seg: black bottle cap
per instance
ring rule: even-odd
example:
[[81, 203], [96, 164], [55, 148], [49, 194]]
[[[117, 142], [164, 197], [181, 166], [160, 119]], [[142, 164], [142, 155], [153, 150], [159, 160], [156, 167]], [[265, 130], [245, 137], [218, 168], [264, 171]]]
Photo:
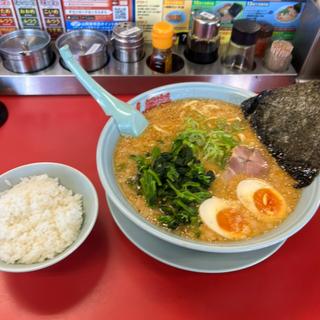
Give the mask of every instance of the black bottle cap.
[[8, 115], [8, 111], [5, 105], [1, 102], [0, 103], [0, 127], [7, 121]]
[[256, 42], [257, 36], [260, 29], [260, 25], [256, 22], [252, 20], [246, 19], [240, 19], [234, 21], [233, 26], [231, 38], [231, 41], [239, 45], [246, 45], [244, 46], [254, 45]]

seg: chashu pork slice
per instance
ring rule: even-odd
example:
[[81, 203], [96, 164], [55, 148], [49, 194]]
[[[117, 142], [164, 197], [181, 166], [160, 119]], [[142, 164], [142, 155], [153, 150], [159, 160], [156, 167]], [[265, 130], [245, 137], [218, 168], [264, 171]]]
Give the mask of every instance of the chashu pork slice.
[[244, 174], [251, 177], [260, 177], [268, 173], [269, 169], [268, 163], [259, 150], [255, 148], [251, 148], [244, 146], [236, 146], [233, 150], [227, 167], [223, 174], [223, 179], [228, 180], [234, 176], [240, 174]]

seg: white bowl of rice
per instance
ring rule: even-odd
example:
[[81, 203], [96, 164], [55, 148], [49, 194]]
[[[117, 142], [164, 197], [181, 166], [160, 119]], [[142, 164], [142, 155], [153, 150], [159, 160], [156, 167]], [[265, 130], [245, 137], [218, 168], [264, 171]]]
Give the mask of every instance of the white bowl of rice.
[[42, 269], [52, 265], [65, 258], [78, 248], [88, 236], [94, 226], [98, 212], [98, 198], [95, 188], [88, 178], [81, 172], [67, 165], [56, 163], [43, 162], [29, 164], [18, 167], [0, 175], [0, 271], [13, 272], [27, 272]]

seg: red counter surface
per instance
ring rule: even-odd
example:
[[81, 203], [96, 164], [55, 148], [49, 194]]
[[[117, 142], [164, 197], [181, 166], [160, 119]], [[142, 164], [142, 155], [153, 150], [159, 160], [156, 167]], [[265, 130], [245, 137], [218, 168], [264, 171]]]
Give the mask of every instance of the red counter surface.
[[[116, 226], [108, 210], [103, 189], [98, 178], [95, 159], [96, 146], [100, 132], [108, 119], [93, 99], [87, 96], [67, 97], [4, 97], [0, 98], [8, 107], [10, 114], [8, 121], [0, 130], [0, 174], [19, 165], [41, 161], [52, 161], [68, 164], [84, 172], [93, 182], [98, 192], [100, 205], [98, 220], [90, 236], [78, 250], [66, 259], [49, 268], [31, 273], [15, 274], [0, 272], [0, 320], [45, 319], [190, 319], [256, 319], [307, 320], [320, 318], [320, 251], [319, 213], [297, 234], [292, 237], [273, 255], [262, 263], [244, 270], [223, 274], [202, 274], [179, 270], [161, 263], [148, 256], [132, 245]], [[125, 100], [130, 97], [120, 97]]]

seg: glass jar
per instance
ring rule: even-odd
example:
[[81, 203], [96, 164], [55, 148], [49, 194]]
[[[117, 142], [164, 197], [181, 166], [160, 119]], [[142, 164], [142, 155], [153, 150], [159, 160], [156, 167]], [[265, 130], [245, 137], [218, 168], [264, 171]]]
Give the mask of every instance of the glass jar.
[[162, 21], [155, 24], [152, 29], [152, 42], [153, 50], [151, 55], [149, 59], [149, 67], [153, 70], [160, 73], [168, 73], [172, 72], [172, 51], [174, 30], [172, 25], [164, 21]]
[[257, 35], [260, 29], [260, 25], [256, 22], [251, 20], [245, 19], [241, 19], [234, 21], [230, 42], [226, 53], [222, 60], [222, 64], [226, 67], [232, 69], [242, 71], [250, 71], [254, 69], [255, 65], [254, 61], [255, 51], [255, 46], [257, 38]]
[[191, 30], [189, 33], [187, 41], [187, 47], [184, 53], [187, 59], [192, 62], [200, 64], [205, 64], [212, 63], [217, 60], [220, 38], [218, 34], [220, 25], [220, 16], [216, 14], [204, 11], [199, 12], [193, 12], [192, 17], [193, 21]]
[[267, 48], [271, 45], [272, 39], [273, 30], [273, 26], [265, 22], [259, 22], [259, 23], [261, 27], [260, 31], [258, 33], [257, 37], [255, 53], [256, 57], [260, 57], [260, 58], [264, 57]]

